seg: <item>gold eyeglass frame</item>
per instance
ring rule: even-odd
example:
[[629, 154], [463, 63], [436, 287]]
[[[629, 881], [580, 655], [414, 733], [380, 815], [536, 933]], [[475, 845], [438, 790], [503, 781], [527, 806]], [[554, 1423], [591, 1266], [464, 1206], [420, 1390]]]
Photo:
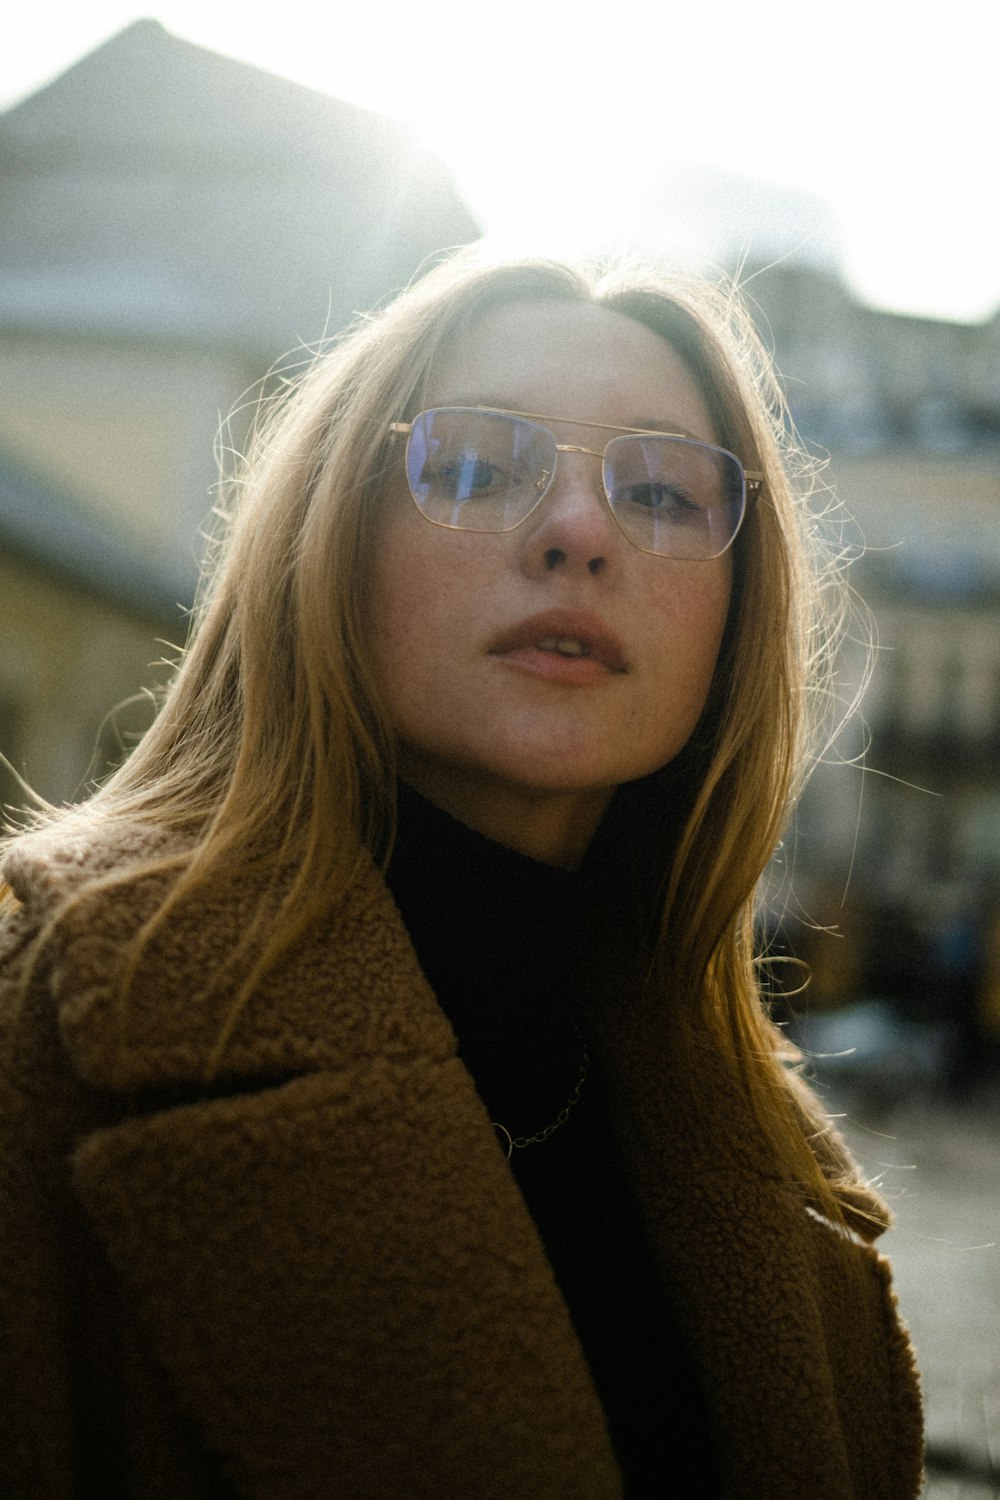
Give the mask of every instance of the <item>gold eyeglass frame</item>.
[[[604, 450], [595, 450], [579, 445], [559, 443], [548, 424], [555, 423], [593, 428], [624, 435], [670, 438], [704, 447], [725, 454], [739, 464], [744, 477], [745, 509], [738, 532], [753, 502], [758, 499], [766, 477], [762, 471], [747, 470], [737, 455], [717, 444], [693, 437], [689, 434], [668, 432], [661, 429], [643, 429], [584, 419], [567, 418], [489, 406], [461, 406], [426, 408], [474, 412], [521, 418], [540, 424], [545, 424], [553, 440], [556, 453], [577, 453], [596, 457], [604, 462], [608, 446], [616, 439], [610, 439]], [[396, 421], [389, 424], [388, 430], [391, 435], [411, 436], [416, 418], [409, 422]], [[546, 470], [538, 483], [544, 491], [552, 477]], [[736, 539], [735, 535], [724, 550], [729, 548]], [[421, 509], [424, 519], [430, 520]], [[431, 524], [443, 524], [431, 520]]]

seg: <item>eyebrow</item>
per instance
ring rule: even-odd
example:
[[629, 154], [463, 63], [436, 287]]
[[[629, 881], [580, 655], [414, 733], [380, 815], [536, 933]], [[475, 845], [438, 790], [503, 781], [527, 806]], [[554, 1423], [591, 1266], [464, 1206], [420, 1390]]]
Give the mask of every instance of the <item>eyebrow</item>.
[[487, 395], [459, 395], [443, 404], [456, 407], [482, 408], [526, 417], [543, 422], [556, 422], [627, 433], [653, 433], [686, 437], [699, 442], [708, 441], [678, 423], [674, 424], [657, 417], [638, 416], [634, 424], [627, 426], [619, 424], [598, 422], [579, 418], [543, 414], [525, 411], [505, 398]]

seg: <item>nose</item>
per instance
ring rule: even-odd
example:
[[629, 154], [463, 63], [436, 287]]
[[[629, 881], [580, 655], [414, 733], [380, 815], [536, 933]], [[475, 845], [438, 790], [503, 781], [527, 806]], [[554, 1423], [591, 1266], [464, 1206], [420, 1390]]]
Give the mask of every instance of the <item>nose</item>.
[[531, 577], [559, 570], [574, 572], [586, 571], [593, 576], [611, 578], [619, 565], [622, 539], [604, 493], [600, 458], [589, 454], [559, 452], [552, 486], [537, 509], [528, 519], [523, 529], [523, 566]]

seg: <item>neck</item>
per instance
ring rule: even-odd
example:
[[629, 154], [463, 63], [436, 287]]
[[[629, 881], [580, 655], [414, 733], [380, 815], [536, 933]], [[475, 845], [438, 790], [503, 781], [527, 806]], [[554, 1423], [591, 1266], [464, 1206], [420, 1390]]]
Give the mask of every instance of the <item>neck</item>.
[[403, 780], [426, 799], [481, 835], [542, 863], [569, 870], [577, 870], [614, 794], [614, 788], [562, 793], [534, 793], [483, 778], [471, 778], [453, 770], [431, 766], [407, 764], [404, 757], [399, 770]]

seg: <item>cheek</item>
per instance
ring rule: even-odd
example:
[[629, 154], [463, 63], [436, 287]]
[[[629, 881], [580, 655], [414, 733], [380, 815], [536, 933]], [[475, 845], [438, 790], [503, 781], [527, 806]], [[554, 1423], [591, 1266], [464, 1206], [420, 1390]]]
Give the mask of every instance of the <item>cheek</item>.
[[385, 695], [396, 672], [395, 663], [403, 647], [413, 613], [410, 596], [413, 573], [404, 566], [406, 551], [404, 514], [394, 496], [385, 500], [385, 507], [374, 542], [370, 575], [370, 603], [368, 613], [371, 652], [379, 685]]
[[683, 564], [670, 578], [658, 577], [656, 597], [648, 603], [649, 612], [657, 621], [658, 646], [678, 663], [687, 662], [696, 676], [711, 675], [726, 630], [731, 598], [731, 564], [727, 555], [708, 564]]
[[460, 587], [470, 570], [455, 553], [452, 535], [432, 526], [403, 507], [390, 513], [377, 540], [372, 570], [371, 647], [377, 679], [386, 708], [398, 727], [401, 709], [408, 713], [431, 688], [434, 674], [442, 670], [455, 642], [463, 639], [469, 623], [462, 619], [463, 594], [468, 596], [469, 586]]
[[707, 651], [711, 658], [712, 672], [727, 629], [732, 603], [732, 563], [727, 555], [718, 560], [718, 571], [704, 595], [704, 614], [702, 629]]
[[413, 664], [417, 657], [415, 646], [420, 634], [427, 606], [426, 590], [420, 587], [426, 573], [407, 545], [407, 526], [397, 521], [384, 526], [378, 539], [371, 579], [372, 595], [370, 618], [372, 635], [371, 646], [378, 683], [391, 714], [394, 707], [394, 699], [411, 674]]
[[721, 565], [719, 575], [704, 601], [704, 614], [701, 623], [702, 638], [705, 661], [702, 697], [702, 707], [710, 695], [715, 678], [719, 655], [726, 635], [732, 604], [732, 566], [728, 557], [719, 560]]
[[697, 700], [696, 718], [700, 718], [713, 694], [720, 654], [726, 635], [733, 603], [732, 596], [732, 568], [729, 557], [718, 560], [722, 566], [711, 588], [704, 591], [700, 599], [700, 609], [693, 615], [697, 623], [699, 650], [698, 681], [693, 693]]
[[674, 754], [693, 732], [711, 696], [720, 649], [724, 638], [730, 603], [730, 570], [728, 566], [714, 568], [710, 577], [685, 579], [672, 598], [670, 618], [665, 622], [659, 646], [661, 657], [658, 677], [661, 703], [667, 706], [671, 734], [680, 738], [670, 746]]

